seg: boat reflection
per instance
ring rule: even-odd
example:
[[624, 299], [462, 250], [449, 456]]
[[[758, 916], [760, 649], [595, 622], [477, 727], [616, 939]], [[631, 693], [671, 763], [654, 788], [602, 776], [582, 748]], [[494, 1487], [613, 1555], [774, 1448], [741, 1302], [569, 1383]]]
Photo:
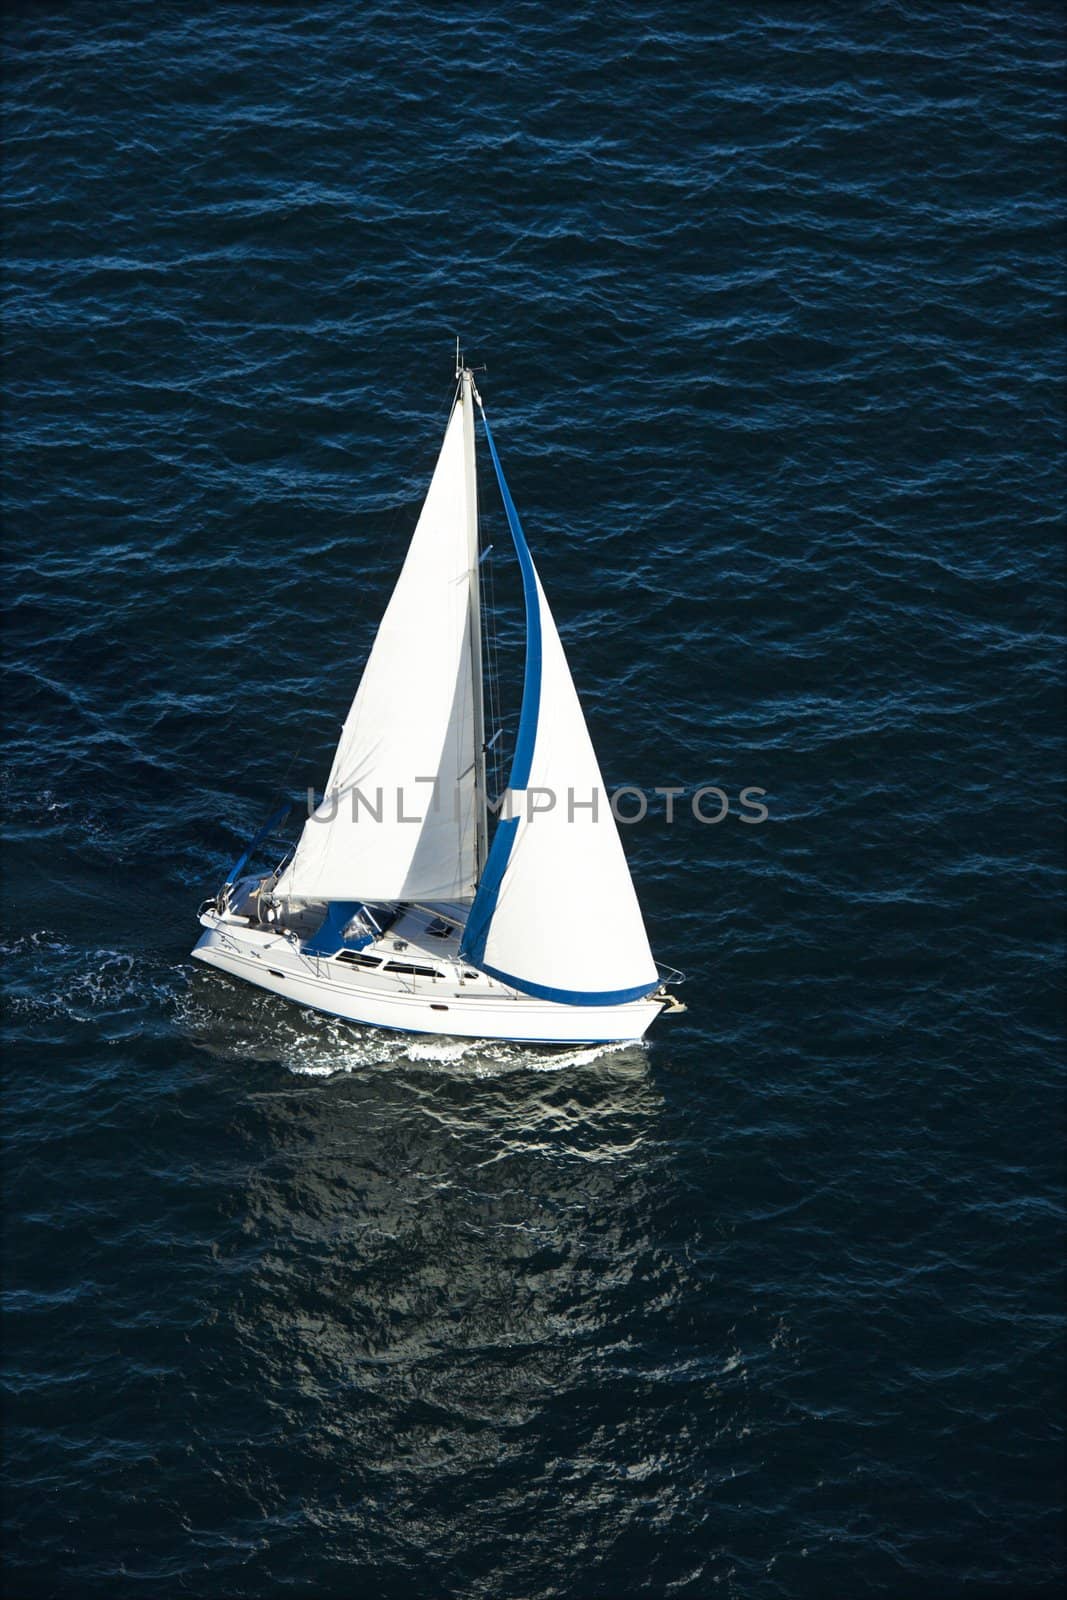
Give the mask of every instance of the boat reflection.
[[243, 1079], [242, 1106], [254, 1152], [244, 1168], [242, 1292], [234, 1330], [274, 1400], [315, 1437], [322, 1452], [377, 1482], [401, 1462], [416, 1476], [499, 1459], [519, 1444], [515, 1432], [545, 1409], [571, 1404], [619, 1339], [635, 1303], [672, 1293], [676, 1266], [653, 1248], [651, 1218], [663, 1181], [664, 1156], [657, 1132], [662, 1107], [643, 1045], [557, 1051], [506, 1044], [474, 1045], [368, 1033], [293, 1009], [205, 973], [211, 991], [192, 1000], [186, 1026], [201, 1046], [232, 1067], [270, 1061], [289, 1070]]

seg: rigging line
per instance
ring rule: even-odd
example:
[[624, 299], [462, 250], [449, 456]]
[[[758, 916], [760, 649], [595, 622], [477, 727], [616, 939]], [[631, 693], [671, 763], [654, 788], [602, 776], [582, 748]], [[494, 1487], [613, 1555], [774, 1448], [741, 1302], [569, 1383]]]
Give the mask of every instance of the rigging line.
[[[500, 662], [501, 646], [499, 620], [500, 613], [495, 591], [495, 563], [490, 576], [490, 589], [494, 611], [493, 628], [494, 717], [496, 727], [504, 731], [505, 719]], [[504, 788], [504, 776], [510, 765], [508, 742], [506, 736], [495, 751], [494, 764], [495, 794], [498, 799]]]
[[[490, 605], [488, 590], [488, 583], [482, 587], [482, 624], [485, 649], [484, 655], [488, 693], [488, 705], [489, 715], [485, 731], [486, 735], [496, 728], [497, 722], [495, 704]], [[483, 744], [485, 767], [487, 800], [489, 796], [491, 780], [495, 781], [494, 762], [490, 759], [492, 743], [490, 738], [485, 738]]]
[[499, 794], [500, 768], [503, 752], [496, 749], [502, 728], [495, 590], [495, 565], [491, 559], [488, 565], [487, 638], [488, 642], [487, 659], [489, 686], [490, 714], [493, 736], [486, 748], [487, 754], [493, 752], [491, 762], [494, 797]]
[[[496, 556], [490, 556], [491, 544], [486, 551], [487, 582], [483, 596], [488, 608], [487, 647], [487, 666], [489, 677], [490, 709], [491, 722], [494, 735], [491, 756], [492, 787], [494, 799], [498, 800], [504, 788], [504, 775], [508, 765], [507, 743], [500, 743], [500, 737], [505, 731], [500, 669], [500, 650], [499, 615], [495, 591]], [[476, 394], [477, 399], [484, 420], [484, 411]], [[494, 480], [494, 487], [499, 495], [499, 487]]]
[[309, 736], [306, 730], [299, 745], [294, 751], [280, 780], [280, 790], [284, 795], [292, 771], [298, 759], [302, 758], [307, 748]]
[[[496, 657], [495, 600], [493, 578], [492, 541], [481, 548], [482, 541], [484, 510], [483, 496], [478, 494], [479, 541], [479, 568], [485, 568], [487, 582], [479, 582], [479, 605], [483, 650], [483, 682], [488, 688], [489, 727], [495, 731], [499, 722], [499, 693]], [[483, 725], [483, 779], [486, 789], [485, 801], [489, 800], [490, 778], [495, 793], [497, 781], [497, 757], [487, 761], [491, 748], [485, 737], [487, 729]], [[472, 398], [477, 404], [477, 394], [472, 382]], [[477, 460], [475, 470], [477, 477]]]
[[[490, 787], [495, 798], [499, 787], [499, 753], [493, 750], [498, 741], [500, 713], [499, 677], [497, 652], [494, 545], [490, 541], [481, 553], [480, 563], [486, 570], [486, 582], [480, 585], [482, 630], [484, 647], [484, 665], [488, 688], [489, 720], [492, 738], [484, 744], [483, 755], [487, 758], [484, 763], [485, 780], [488, 800]], [[472, 396], [481, 407], [472, 383]], [[482, 512], [482, 497], [479, 497], [479, 511]]]

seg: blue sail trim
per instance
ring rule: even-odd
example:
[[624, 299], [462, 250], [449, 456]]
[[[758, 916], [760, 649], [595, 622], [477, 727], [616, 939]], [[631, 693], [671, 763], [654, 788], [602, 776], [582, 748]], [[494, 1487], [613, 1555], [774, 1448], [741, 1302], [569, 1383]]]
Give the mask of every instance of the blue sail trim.
[[509, 785], [514, 790], [526, 789], [529, 780], [540, 709], [542, 646], [540, 611], [535, 570], [519, 517], [504, 476], [490, 428], [483, 411], [482, 418], [491, 456], [521, 570], [527, 631], [527, 642], [522, 705]]
[[483, 958], [491, 920], [496, 908], [501, 882], [508, 863], [519, 820], [518, 816], [498, 822], [476, 895], [471, 907], [461, 945], [460, 957], [483, 969]]
[[[460, 957], [490, 976], [530, 996], [572, 1006], [602, 1006], [622, 1004], [645, 997], [657, 987], [659, 982], [616, 991], [588, 992], [557, 989], [533, 983], [486, 964], [485, 950], [502, 883], [518, 831], [519, 816], [499, 821], [461, 942]], [[508, 786], [514, 792], [528, 788], [540, 714], [542, 662], [542, 638], [540, 608], [535, 569], [521, 523], [505, 479], [490, 428], [483, 411], [482, 418], [490, 453], [522, 575], [527, 632], [527, 645], [522, 703], [516, 744]]]
[[[511, 790], [524, 790], [529, 782], [540, 709], [542, 661], [542, 634], [536, 576], [532, 557], [498, 457], [492, 433], [483, 411], [482, 419], [493, 465], [521, 570], [527, 631], [523, 694], [516, 744], [508, 782]], [[460, 953], [462, 958], [480, 967], [499, 892], [518, 827], [518, 817], [499, 822], [466, 925]]]
[[481, 971], [533, 997], [573, 1006], [604, 1006], [625, 1003], [647, 997], [659, 986], [659, 978], [652, 984], [645, 983], [629, 989], [595, 992], [565, 990], [532, 983], [488, 965], [481, 963]]

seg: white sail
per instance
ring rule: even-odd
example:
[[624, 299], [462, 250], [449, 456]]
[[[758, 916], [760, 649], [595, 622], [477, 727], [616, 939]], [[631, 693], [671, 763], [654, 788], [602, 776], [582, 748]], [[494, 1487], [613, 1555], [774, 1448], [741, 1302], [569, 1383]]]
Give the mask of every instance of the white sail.
[[470, 900], [477, 884], [481, 797], [476, 791], [475, 749], [482, 743], [476, 716], [472, 637], [477, 618], [476, 492], [467, 457], [474, 449], [469, 384], [462, 384], [424, 505], [402, 570], [381, 623], [337, 747], [322, 804], [306, 824], [292, 860], [276, 886], [277, 897], [301, 900]]
[[526, 544], [487, 426], [487, 435], [523, 573], [527, 620], [527, 662], [522, 709], [510, 788], [467, 927], [463, 951], [475, 965], [530, 994], [573, 1005], [619, 1003], [651, 992], [659, 979], [613, 814], [559, 636]]

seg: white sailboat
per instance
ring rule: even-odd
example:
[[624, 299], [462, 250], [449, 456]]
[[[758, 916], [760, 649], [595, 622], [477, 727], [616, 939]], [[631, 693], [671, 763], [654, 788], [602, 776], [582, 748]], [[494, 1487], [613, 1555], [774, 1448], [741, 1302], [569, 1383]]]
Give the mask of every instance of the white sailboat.
[[[280, 820], [274, 816], [234, 866], [217, 896], [201, 905], [195, 959], [330, 1015], [391, 1029], [466, 1038], [561, 1043], [637, 1040], [661, 1011], [685, 1009], [667, 992], [652, 954], [609, 800], [560, 640], [507, 486], [474, 378], [457, 353], [456, 394], [436, 468], [405, 560], [342, 731], [321, 804], [307, 820], [295, 845], [270, 872], [246, 871]], [[521, 570], [526, 618], [526, 653], [522, 703], [507, 792], [496, 805], [487, 795], [474, 407], [479, 411]]]

